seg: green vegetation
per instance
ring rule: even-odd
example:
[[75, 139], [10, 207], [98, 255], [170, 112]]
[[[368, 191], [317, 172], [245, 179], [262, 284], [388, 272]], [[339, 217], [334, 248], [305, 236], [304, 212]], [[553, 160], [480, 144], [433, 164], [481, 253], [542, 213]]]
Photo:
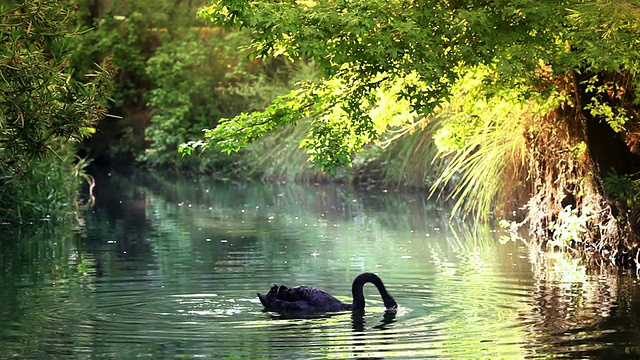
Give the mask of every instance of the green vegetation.
[[[316, 166], [334, 174], [340, 166], [353, 164], [354, 156], [369, 143], [382, 140], [388, 130], [416, 129], [421, 122], [433, 121], [440, 167], [435, 192], [442, 185], [453, 186], [453, 195], [458, 197], [458, 207], [485, 218], [492, 209], [499, 215], [526, 204], [528, 229], [540, 239], [574, 227], [562, 222], [584, 219], [584, 230], [574, 234], [592, 250], [604, 254], [615, 247], [615, 263], [631, 263], [640, 227], [639, 212], [616, 203], [604, 189], [603, 180], [612, 169], [620, 176], [635, 176], [640, 169], [640, 152], [637, 147], [640, 85], [640, 56], [636, 50], [640, 44], [640, 10], [634, 1], [589, 1], [568, 0], [549, 2], [511, 1], [505, 2], [373, 1], [300, 1], [296, 2], [217, 0], [202, 9], [199, 14], [217, 25], [252, 29], [252, 55], [261, 59], [285, 56], [293, 60], [311, 59], [317, 63], [324, 76], [321, 80], [302, 83], [290, 93], [274, 100], [264, 111], [244, 113], [205, 131], [205, 139], [186, 143], [182, 149], [186, 154], [196, 149], [217, 148], [227, 152], [237, 151], [280, 127], [310, 120], [310, 129], [301, 143]], [[376, 116], [378, 108], [391, 108], [385, 98], [401, 105], [410, 116]], [[512, 200], [505, 206], [495, 207], [499, 198]], [[564, 217], [568, 205], [573, 215]]]
[[[212, 174], [217, 177], [254, 178], [270, 180], [325, 181], [331, 178], [311, 165], [308, 154], [299, 148], [299, 142], [311, 128], [312, 120], [279, 132], [247, 149], [239, 156], [231, 156], [218, 152], [198, 157], [182, 157], [175, 149], [182, 143], [201, 134], [201, 129], [215, 127], [220, 118], [232, 117], [244, 111], [262, 110], [277, 96], [287, 92], [299, 82], [321, 80], [318, 65], [307, 59], [292, 63], [282, 58], [254, 60], [245, 49], [250, 45], [251, 33], [206, 26], [206, 22], [195, 17], [196, 9], [205, 2], [171, 1], [137, 1], [121, 0], [98, 7], [92, 2], [79, 2], [78, 15], [84, 25], [92, 28], [77, 39], [69, 58], [79, 75], [91, 67], [95, 59], [110, 58], [118, 70], [109, 108], [110, 116], [101, 120], [96, 133], [85, 143], [92, 157], [115, 164], [136, 164], [147, 168], [182, 172]], [[340, 170], [340, 178], [398, 186], [405, 185], [422, 187], [431, 183], [434, 177], [429, 171], [432, 155], [422, 157], [423, 150], [436, 151], [425, 132], [411, 132], [406, 143], [418, 145], [416, 150], [400, 141], [389, 142], [385, 151], [374, 145], [359, 160], [354, 171]], [[380, 120], [380, 126], [386, 126], [386, 117], [397, 116], [398, 133], [389, 136], [393, 137], [408, 132], [401, 128], [402, 120], [416, 115], [407, 111], [407, 102], [396, 101], [394, 94], [401, 90], [403, 83], [399, 81], [387, 91], [376, 94], [380, 105], [374, 112]], [[416, 156], [420, 158], [420, 166], [414, 166]], [[422, 126], [427, 124], [416, 121], [416, 129]]]
[[73, 210], [79, 181], [83, 178], [82, 170], [83, 162], [78, 163], [74, 157], [77, 143], [94, 131], [93, 125], [105, 114], [105, 100], [111, 85], [112, 65], [107, 62], [92, 68], [93, 72], [85, 76], [87, 81], [78, 81], [68, 59], [74, 39], [79, 33], [75, 28], [73, 8], [69, 9], [57, 1], [38, 0], [24, 2], [14, 6], [0, 7], [0, 65], [2, 69], [0, 86], [0, 221], [30, 221], [45, 218], [61, 218]]
[[[473, 212], [480, 217], [486, 217], [495, 207], [496, 203], [508, 209], [518, 205], [527, 200], [522, 198], [522, 193], [526, 191], [525, 185], [527, 173], [525, 168], [526, 152], [526, 137], [513, 131], [523, 131], [523, 127], [530, 126], [530, 114], [537, 110], [531, 108], [537, 104], [530, 102], [520, 103], [519, 99], [523, 94], [517, 89], [497, 94], [487, 95], [484, 80], [491, 73], [485, 68], [466, 74], [465, 78], [459, 80], [452, 88], [453, 93], [458, 95], [450, 99], [439, 113], [439, 121], [432, 125], [437, 128], [434, 138], [435, 143], [440, 152], [437, 156], [448, 160], [440, 165], [437, 178], [432, 191], [457, 199], [453, 210], [463, 209], [467, 212]], [[446, 189], [444, 185], [451, 185], [451, 189]]]
[[[394, 186], [431, 186], [431, 194], [456, 198], [455, 208], [483, 219], [509, 217], [517, 207], [528, 209], [521, 220], [541, 239], [568, 239], [604, 253], [614, 248], [632, 249], [640, 232], [639, 177], [638, 122], [640, 57], [637, 52], [640, 11], [633, 2], [582, 1], [485, 3], [372, 1], [338, 2], [312, 1], [297, 2], [220, 0], [207, 4], [203, 1], [117, 1], [101, 4], [87, 0], [67, 9], [45, 0], [14, 4], [2, 11], [2, 82], [3, 100], [0, 174], [3, 180], [3, 220], [51, 217], [55, 207], [71, 206], [74, 186], [62, 184], [66, 176], [77, 184], [84, 172], [74, 170], [74, 144], [93, 134], [87, 144], [93, 157], [129, 161], [153, 169], [288, 181], [314, 181], [336, 179]], [[176, 150], [179, 146], [184, 154], [207, 148], [221, 149], [209, 156], [183, 157]], [[111, 95], [110, 116], [93, 125], [105, 114], [103, 99]], [[109, 91], [109, 76], [117, 66], [114, 91]], [[54, 195], [45, 190], [54, 182], [61, 191]], [[571, 231], [574, 217], [580, 220], [580, 231]], [[632, 256], [613, 260], [627, 263]], [[94, 63], [109, 60], [96, 69]]]
[[[250, 44], [250, 33], [240, 31], [226, 31], [222, 28], [205, 26], [205, 21], [196, 18], [196, 11], [205, 1], [143, 0], [120, 0], [109, 4], [103, 11], [87, 14], [86, 21], [95, 29], [83, 36], [76, 49], [72, 61], [80, 67], [86, 67], [89, 59], [112, 58], [118, 69], [110, 112], [117, 116], [104, 119], [100, 125], [100, 132], [87, 143], [93, 157], [107, 159], [113, 163], [132, 163], [149, 168], [180, 172], [205, 173], [223, 176], [234, 170], [236, 158], [224, 155], [196, 158], [182, 157], [177, 150], [180, 144], [200, 134], [203, 127], [215, 127], [220, 117], [232, 117], [243, 111], [261, 110], [275, 97], [289, 90], [290, 67], [284, 66], [277, 60], [256, 61], [248, 58], [247, 54], [239, 49]], [[86, 3], [81, 8], [90, 9], [90, 4]]]
[[19, 174], [11, 177], [5, 177], [6, 182], [1, 185], [2, 191], [2, 198], [0, 202], [0, 220], [12, 222], [51, 221], [63, 221], [73, 217], [78, 209], [79, 193], [82, 184], [93, 184], [93, 179], [83, 171], [87, 165], [87, 161], [78, 158], [75, 154], [77, 144], [67, 144], [54, 147], [57, 156], [49, 155], [41, 159], [35, 158], [20, 167]]

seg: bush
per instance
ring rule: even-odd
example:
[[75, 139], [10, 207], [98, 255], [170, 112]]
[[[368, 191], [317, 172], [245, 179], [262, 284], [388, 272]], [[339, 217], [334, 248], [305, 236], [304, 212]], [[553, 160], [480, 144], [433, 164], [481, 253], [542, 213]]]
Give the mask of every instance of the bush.
[[73, 144], [66, 144], [56, 147], [56, 155], [50, 154], [42, 158], [37, 158], [19, 165], [14, 173], [7, 173], [6, 168], [0, 166], [0, 173], [2, 193], [0, 197], [0, 222], [64, 221], [72, 217], [78, 209], [78, 199], [80, 187], [83, 181], [92, 182], [91, 177], [84, 172], [87, 161], [80, 160], [75, 156], [76, 148]]
[[219, 28], [207, 27], [196, 15], [197, 8], [204, 5], [204, 1], [147, 0], [122, 0], [114, 2], [105, 14], [91, 13], [89, 3], [85, 1], [82, 5], [87, 24], [95, 27], [95, 31], [87, 32], [77, 44], [71, 61], [79, 67], [87, 69], [95, 59], [110, 57], [119, 70], [109, 112], [123, 119], [106, 118], [101, 124], [102, 131], [88, 145], [93, 148], [95, 156], [106, 155], [109, 160], [126, 161], [133, 158], [139, 165], [151, 168], [200, 173], [214, 173], [234, 166], [232, 157], [221, 154], [204, 157], [181, 157], [177, 151], [179, 144], [200, 135], [202, 128], [215, 126], [220, 118], [234, 116], [244, 111], [262, 110], [275, 96], [287, 90], [283, 85], [288, 81], [288, 69], [279, 59], [265, 63], [251, 60], [237, 48], [250, 44], [249, 34], [245, 32], [226, 32]]
[[78, 167], [74, 167], [72, 156], [76, 144], [85, 136], [94, 131], [93, 125], [105, 112], [105, 98], [111, 88], [110, 65], [106, 63], [83, 82], [76, 81], [73, 77], [74, 69], [69, 66], [69, 53], [72, 37], [78, 33], [73, 30], [75, 14], [57, 1], [50, 0], [24, 1], [10, 9], [0, 8], [0, 63], [2, 67], [2, 80], [0, 84], [0, 177], [0, 221], [18, 221], [31, 220], [43, 217], [59, 217], [74, 200], [72, 195], [82, 175]]
[[178, 152], [178, 146], [191, 138], [198, 137], [204, 128], [214, 127], [221, 118], [234, 116], [242, 112], [262, 109], [277, 95], [285, 91], [286, 87], [282, 82], [273, 79], [276, 75], [269, 76], [269, 69], [262, 63], [250, 60], [237, 52], [237, 48], [250, 43], [246, 33], [225, 33], [218, 29], [207, 28], [195, 30], [187, 29], [179, 36], [166, 35], [161, 37], [162, 44], [147, 62], [146, 70], [151, 86], [147, 105], [152, 109], [153, 117], [145, 132], [148, 148], [137, 159], [149, 167], [201, 173], [225, 173], [234, 169], [234, 157], [220, 153], [213, 153], [203, 157], [182, 157]]

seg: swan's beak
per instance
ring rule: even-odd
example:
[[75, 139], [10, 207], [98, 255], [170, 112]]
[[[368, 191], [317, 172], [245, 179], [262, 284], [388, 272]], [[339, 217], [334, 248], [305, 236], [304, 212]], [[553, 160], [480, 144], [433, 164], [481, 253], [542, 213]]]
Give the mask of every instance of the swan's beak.
[[397, 304], [390, 307], [386, 307], [385, 309], [385, 312], [395, 312], [393, 313], [397, 312], [398, 306]]

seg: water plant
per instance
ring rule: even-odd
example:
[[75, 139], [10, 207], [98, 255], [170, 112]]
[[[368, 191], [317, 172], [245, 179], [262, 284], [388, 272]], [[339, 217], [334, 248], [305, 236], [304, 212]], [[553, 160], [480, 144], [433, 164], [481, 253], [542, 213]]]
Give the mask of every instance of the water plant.
[[577, 243], [582, 243], [586, 240], [585, 237], [587, 233], [587, 224], [591, 217], [589, 212], [580, 213], [578, 209], [572, 209], [572, 205], [567, 205], [559, 214], [557, 220], [551, 223], [550, 227], [550, 231], [552, 231], [552, 239], [549, 243], [550, 246], [558, 246], [560, 249]]

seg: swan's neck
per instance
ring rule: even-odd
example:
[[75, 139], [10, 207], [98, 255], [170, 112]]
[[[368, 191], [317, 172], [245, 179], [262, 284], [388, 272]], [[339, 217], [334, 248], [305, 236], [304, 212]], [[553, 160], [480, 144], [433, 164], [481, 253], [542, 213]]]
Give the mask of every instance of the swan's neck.
[[396, 307], [397, 305], [394, 299], [388, 293], [381, 279], [376, 275], [372, 273], [363, 273], [356, 277], [353, 282], [352, 287], [353, 302], [352, 309], [364, 309], [365, 305], [364, 292], [364, 285], [367, 283], [371, 283], [375, 285], [379, 292], [384, 302], [385, 307], [389, 309]]

